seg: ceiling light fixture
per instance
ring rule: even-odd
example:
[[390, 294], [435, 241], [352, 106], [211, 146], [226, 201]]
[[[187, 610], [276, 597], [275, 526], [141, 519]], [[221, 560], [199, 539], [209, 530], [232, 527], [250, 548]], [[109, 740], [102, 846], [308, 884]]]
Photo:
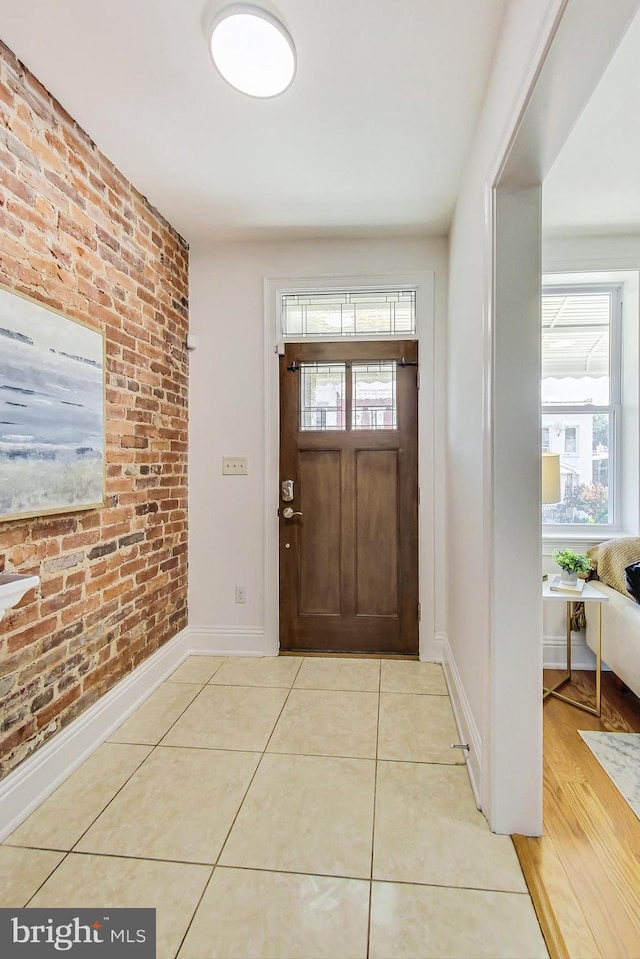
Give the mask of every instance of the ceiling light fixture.
[[214, 65], [222, 77], [234, 88], [250, 96], [262, 98], [275, 97], [288, 89], [294, 78], [296, 70], [296, 54], [292, 39], [282, 23], [262, 8], [249, 4], [233, 4], [219, 13], [212, 22], [209, 34], [209, 46]]

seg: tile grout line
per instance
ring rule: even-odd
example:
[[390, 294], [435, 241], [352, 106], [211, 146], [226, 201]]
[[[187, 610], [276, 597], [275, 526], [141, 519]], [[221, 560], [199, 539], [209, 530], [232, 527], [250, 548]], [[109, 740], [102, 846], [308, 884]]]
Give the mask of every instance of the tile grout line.
[[[30, 902], [43, 886], [53, 875], [71, 853], [82, 855], [109, 855], [75, 850], [81, 840], [110, 805], [156, 749], [160, 747], [167, 748], [175, 748], [167, 745], [163, 746], [164, 739], [184, 714], [196, 701], [208, 686], [242, 686], [242, 684], [217, 684], [210, 682], [216, 674], [228, 660], [227, 656], [224, 661], [217, 666], [207, 683], [185, 683], [181, 685], [197, 685], [202, 687], [176, 718], [157, 743], [147, 743], [141, 744], [116, 742], [109, 740], [109, 745], [142, 745], [151, 747], [149, 752], [130, 774], [69, 850], [51, 850], [64, 853], [61, 861], [43, 881], [27, 901]], [[274, 734], [276, 728], [293, 690], [295, 682], [301, 670], [306, 657], [301, 657], [298, 668], [288, 689], [285, 699], [257, 765], [240, 803], [232, 824], [228, 831], [214, 864], [204, 863], [183, 863], [187, 865], [199, 865], [210, 866], [211, 873], [192, 916], [192, 921], [209, 884], [216, 868], [249, 868], [237, 866], [218, 866], [219, 859], [222, 854], [230, 833], [236, 821], [251, 786]], [[374, 848], [375, 838], [375, 809], [379, 755], [380, 716], [382, 675], [382, 662], [378, 661], [380, 668], [378, 683], [378, 718], [376, 730], [376, 744], [375, 759], [376, 765], [374, 783], [374, 797], [371, 873], [369, 881], [369, 924], [371, 916]], [[152, 859], [148, 860], [143, 857], [114, 856], [113, 858], [125, 858], [137, 861], [153, 861], [182, 862], [179, 860], [164, 860]], [[368, 690], [337, 690], [319, 687], [317, 691], [324, 692], [372, 692]], [[318, 758], [366, 759], [366, 757], [351, 757], [329, 756], [320, 755]], [[428, 693], [403, 693], [407, 695], [434, 695], [447, 697], [448, 694]], [[284, 688], [282, 687], [266, 687], [261, 684], [255, 684], [247, 688]], [[257, 750], [231, 750], [223, 748], [219, 751], [259, 752]], [[278, 872], [289, 873], [285, 870], [258, 870], [253, 871]], [[433, 763], [433, 765], [453, 766], [458, 764], [450, 763]], [[279, 755], [316, 755], [300, 753], [283, 753]], [[356, 879], [360, 877], [346, 876], [338, 876], [333, 878]], [[508, 894], [519, 894], [515, 892], [497, 889], [496, 892], [502, 892]], [[453, 887], [443, 886], [443, 888], [469, 888], [474, 889], [483, 887]], [[315, 691], [315, 687], [295, 687], [303, 690], [308, 689]], [[174, 747], [178, 748], [217, 748], [215, 747]], [[397, 762], [418, 762], [409, 760], [397, 760]], [[437, 885], [433, 884], [417, 883], [417, 885]], [[21, 847], [39, 849], [43, 847]], [[314, 873], [305, 873], [310, 876], [317, 875]], [[163, 684], [169, 683], [171, 679], [167, 679]], [[396, 691], [395, 695], [404, 694]], [[306, 874], [292, 872], [290, 874]], [[395, 880], [379, 880], [392, 882]], [[415, 883], [405, 883], [411, 885]]]
[[[92, 856], [105, 859], [122, 859], [132, 862], [160, 863], [215, 870], [234, 870], [310, 877], [316, 877], [371, 884], [372, 880], [364, 876], [356, 876], [348, 874], [338, 874], [322, 873], [299, 870], [253, 866], [217, 864], [175, 859], [165, 859], [86, 851], [68, 852], [60, 850], [43, 850], [39, 847], [22, 847], [40, 851], [64, 852], [64, 854], [60, 864], [51, 873], [55, 872], [68, 856]], [[436, 888], [483, 892], [490, 892], [498, 894], [522, 896], [530, 899], [528, 890], [505, 889], [494, 886], [474, 886], [396, 879], [374, 879], [375, 882], [389, 885], [410, 886], [417, 886], [421, 888]]]
[[[159, 746], [171, 730], [187, 711], [190, 707], [201, 695], [207, 687], [209, 683], [181, 683], [171, 682], [167, 678], [154, 692], [154, 693], [168, 684], [174, 686], [182, 685], [191, 686], [201, 686], [200, 690], [196, 694], [187, 704], [162, 734], [157, 742], [153, 743], [143, 743], [137, 744], [110, 739], [106, 741], [123, 745], [149, 745], [153, 747], [152, 751]], [[136, 710], [125, 722], [132, 718], [138, 710]], [[147, 699], [138, 709], [142, 708], [148, 701]], [[212, 675], [224, 664], [220, 664]], [[116, 735], [118, 730], [116, 729], [112, 735]]]
[[44, 851], [65, 852], [59, 863], [54, 868], [43, 880], [27, 900], [22, 908], [27, 908], [29, 904], [43, 887], [62, 865], [71, 853], [70, 851], [52, 850], [43, 850], [39, 847], [13, 847], [16, 848], [32, 848], [38, 851]]
[[[210, 678], [202, 687], [196, 695], [187, 705], [176, 718], [170, 726], [165, 731], [158, 742], [155, 744], [154, 749], [161, 745], [163, 741], [169, 733], [192, 705], [194, 704], [203, 693], [208, 686], [211, 680], [222, 666], [224, 666], [228, 658], [227, 656], [224, 661], [217, 666]], [[170, 680], [166, 680], [162, 685], [164, 685]], [[199, 684], [192, 684], [195, 685], [201, 685]]]
[[[78, 837], [68, 850], [65, 851], [67, 855], [75, 851], [78, 844], [84, 837], [90, 829], [94, 826], [97, 821], [109, 807], [124, 788], [128, 784], [135, 774], [139, 771], [142, 766], [153, 754], [158, 747], [160, 743], [153, 744], [147, 743], [126, 743], [111, 741], [113, 740], [109, 739], [103, 742], [85, 761], [86, 762], [93, 756], [98, 752], [102, 745], [129, 746], [140, 746], [151, 747], [148, 753], [137, 765], [116, 791], [102, 808], [100, 811], [90, 823], [84, 831]], [[204, 685], [198, 694], [189, 702], [185, 708], [176, 719], [170, 728], [172, 728], [178, 720], [195, 700], [196, 700], [205, 687]], [[165, 685], [169, 680], [165, 680], [158, 689]], [[34, 812], [34, 813], [38, 811], [44, 804], [43, 802]], [[19, 848], [42, 848], [40, 847], [16, 847]], [[224, 664], [219, 664], [216, 670], [220, 668]], [[166, 735], [169, 730], [164, 733], [162, 739]], [[71, 777], [69, 776], [64, 782], [68, 781]], [[187, 685], [201, 685], [199, 684], [184, 684]], [[64, 860], [63, 860], [57, 865], [61, 865]], [[77, 768], [81, 769], [84, 764]], [[50, 795], [55, 796], [55, 792]], [[126, 723], [129, 720], [125, 720]], [[61, 851], [60, 849], [55, 851]]]
[[[76, 840], [68, 851], [69, 853], [74, 851], [77, 845], [102, 815], [133, 777], [140, 769], [153, 753], [157, 747], [153, 746], [150, 751], [131, 773], [114, 794], [103, 807], [87, 827]], [[118, 745], [136, 745], [134, 744], [115, 744]]]
[[[156, 744], [140, 744], [109, 742], [113, 745], [142, 745], [147, 746], [151, 745], [151, 750], [132, 772], [88, 826], [76, 840], [69, 851], [70, 852], [75, 851], [78, 844], [106, 811], [125, 787], [139, 770], [146, 763], [159, 747], [162, 740], [184, 714], [191, 705], [196, 701], [206, 687], [207, 686], [203, 686], [193, 699], [189, 702]], [[167, 680], [161, 685], [165, 685]]]
[[366, 955], [368, 959], [370, 954], [373, 884], [374, 861], [375, 847], [375, 822], [377, 789], [378, 763], [380, 728], [381, 694], [382, 680], [382, 663], [380, 660], [379, 667], [378, 698], [377, 720], [376, 729], [376, 741], [374, 777], [372, 828], [371, 862], [370, 871], [368, 920], [367, 929], [367, 946]]
[[223, 853], [227, 842], [236, 822], [242, 808], [245, 800], [266, 754], [269, 743], [287, 703], [293, 687], [294, 682], [302, 665], [303, 660], [302, 658], [288, 691], [277, 718], [274, 723], [272, 730], [262, 751], [256, 767], [239, 804], [230, 826], [226, 833], [224, 840], [217, 854], [215, 866], [216, 868]]
[[213, 864], [211, 874], [206, 884], [202, 894], [196, 905], [176, 953], [176, 958], [183, 947], [203, 898], [210, 884], [218, 865], [220, 858], [223, 853], [230, 834], [236, 822], [242, 807], [260, 766], [266, 752], [266, 749], [288, 699], [296, 677], [302, 664], [302, 659], [285, 698], [277, 718], [263, 750], [260, 758], [244, 792], [235, 814], [223, 841], [217, 854], [215, 863]]
[[217, 868], [217, 865], [212, 865], [210, 874], [192, 913], [184, 933], [179, 943], [174, 955], [174, 959], [178, 959], [177, 958], [184, 945], [186, 939], [193, 924], [195, 916], [210, 885], [214, 874]]

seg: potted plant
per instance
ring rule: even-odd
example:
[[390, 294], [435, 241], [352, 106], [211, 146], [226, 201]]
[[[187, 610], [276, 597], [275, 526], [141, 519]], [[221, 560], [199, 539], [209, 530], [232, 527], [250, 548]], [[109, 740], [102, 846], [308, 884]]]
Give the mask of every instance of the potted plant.
[[591, 568], [591, 561], [588, 556], [576, 553], [569, 549], [561, 550], [557, 550], [553, 552], [552, 557], [562, 571], [561, 576], [561, 582], [567, 585], [576, 585], [578, 573], [587, 573]]

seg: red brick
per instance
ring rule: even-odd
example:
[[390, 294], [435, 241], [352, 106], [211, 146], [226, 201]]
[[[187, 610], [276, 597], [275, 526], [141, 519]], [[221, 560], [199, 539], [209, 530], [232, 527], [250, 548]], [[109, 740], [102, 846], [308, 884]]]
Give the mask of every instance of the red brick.
[[121, 678], [185, 626], [186, 618], [186, 501], [185, 497], [188, 359], [184, 345], [187, 330], [188, 248], [183, 240], [109, 162], [76, 123], [0, 41], [0, 185], [0, 281], [6, 286], [94, 326], [106, 335], [107, 500], [104, 508], [70, 514], [14, 521], [0, 527], [0, 560], [13, 571], [38, 573], [41, 589], [25, 597], [25, 605], [4, 617], [0, 653], [13, 689], [19, 679], [23, 698], [12, 707], [13, 726], [0, 739], [0, 769], [3, 776], [98, 699]]

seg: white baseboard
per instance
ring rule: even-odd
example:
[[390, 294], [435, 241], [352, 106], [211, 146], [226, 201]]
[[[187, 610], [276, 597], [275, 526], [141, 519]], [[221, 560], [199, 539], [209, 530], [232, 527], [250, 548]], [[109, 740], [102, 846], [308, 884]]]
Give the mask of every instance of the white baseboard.
[[444, 633], [436, 632], [424, 645], [420, 650], [420, 661], [443, 663], [443, 649]]
[[180, 664], [189, 654], [212, 655], [264, 656], [264, 630], [232, 627], [187, 627], [138, 666], [133, 672], [118, 683], [80, 716], [41, 747], [0, 783], [0, 843], [110, 736], [121, 723], [139, 707]]
[[481, 808], [482, 742], [478, 728], [474, 717], [446, 634], [442, 634], [443, 667], [461, 743], [467, 743], [470, 748], [465, 753], [467, 770], [469, 775], [477, 807]]
[[249, 629], [240, 627], [206, 626], [192, 626], [188, 628], [190, 640], [190, 653], [195, 654], [204, 654], [242, 656], [264, 656], [268, 654], [265, 648], [265, 634], [263, 629]]
[[[546, 636], [543, 642], [543, 669], [564, 669], [566, 661], [566, 637], [552, 637]], [[586, 670], [595, 670], [596, 657], [583, 640], [579, 642], [574, 639], [571, 644], [572, 668]]]
[[115, 730], [175, 669], [190, 652], [188, 629], [184, 630], [159, 649], [117, 684], [75, 720], [37, 750], [0, 784], [0, 841], [4, 840], [27, 816], [102, 744]]

